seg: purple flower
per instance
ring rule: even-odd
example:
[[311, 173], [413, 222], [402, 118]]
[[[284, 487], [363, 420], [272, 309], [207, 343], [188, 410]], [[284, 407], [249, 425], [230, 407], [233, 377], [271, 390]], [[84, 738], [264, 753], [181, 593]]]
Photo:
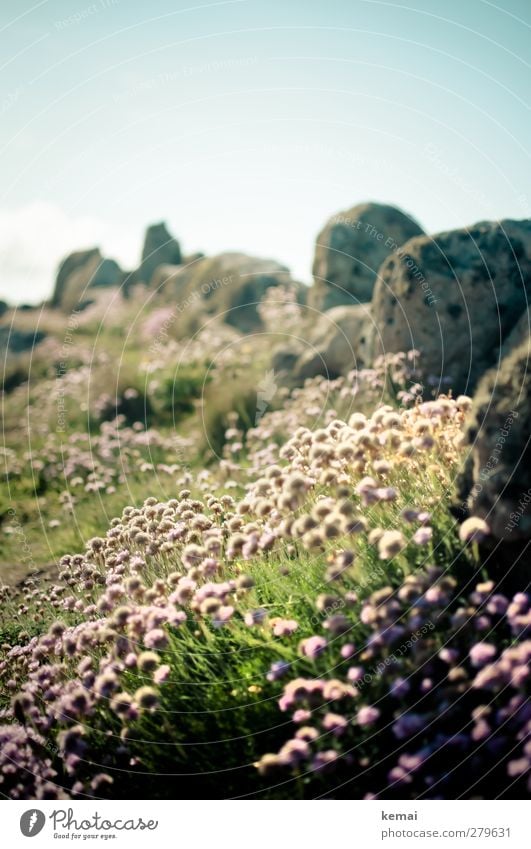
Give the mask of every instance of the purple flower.
[[483, 642], [479, 642], [470, 649], [469, 655], [473, 666], [478, 667], [482, 667], [493, 660], [497, 652], [495, 647], [491, 644]]
[[266, 676], [267, 680], [272, 682], [277, 680], [285, 675], [290, 668], [290, 665], [287, 661], [279, 660], [272, 663], [269, 671]]
[[407, 680], [399, 676], [391, 685], [389, 690], [390, 694], [397, 698], [400, 698], [405, 695], [410, 691], [410, 686]]
[[300, 653], [304, 656], [314, 660], [325, 650], [328, 644], [326, 639], [323, 637], [315, 635], [300, 642], [299, 649]]
[[425, 727], [426, 721], [425, 717], [419, 714], [413, 713], [404, 713], [393, 723], [393, 732], [399, 740], [404, 739], [415, 734]]
[[430, 542], [433, 536], [433, 531], [431, 527], [419, 527], [413, 536], [413, 542], [418, 545], [425, 545]]

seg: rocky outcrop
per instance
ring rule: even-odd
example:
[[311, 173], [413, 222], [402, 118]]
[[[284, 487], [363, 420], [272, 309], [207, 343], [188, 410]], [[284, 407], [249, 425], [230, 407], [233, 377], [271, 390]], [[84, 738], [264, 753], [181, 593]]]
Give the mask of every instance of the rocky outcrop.
[[195, 333], [210, 317], [217, 316], [224, 322], [246, 333], [259, 329], [262, 324], [257, 308], [268, 287], [289, 283], [302, 290], [301, 285], [292, 280], [287, 268], [276, 261], [252, 257], [242, 253], [230, 252], [210, 257], [200, 258], [185, 267], [166, 265], [159, 267], [151, 283], [167, 302], [173, 302], [179, 315], [179, 329], [182, 334]]
[[117, 263], [111, 259], [104, 258], [98, 248], [94, 248], [75, 252], [69, 255], [61, 262], [57, 274], [51, 306], [69, 310], [83, 305], [90, 301], [89, 289], [120, 285], [124, 275]]
[[368, 305], [335, 307], [319, 316], [317, 322], [313, 325], [315, 314], [311, 309], [307, 310], [305, 325], [309, 329], [305, 332], [302, 326], [300, 334], [305, 340], [299, 338], [288, 345], [279, 346], [272, 354], [272, 367], [286, 384], [301, 385], [306, 379], [321, 375], [332, 379], [353, 369], [366, 367], [372, 364], [374, 357], [384, 353]]
[[520, 345], [503, 359], [499, 368], [491, 369], [481, 380], [474, 398], [465, 433], [465, 443], [468, 449], [463, 469], [457, 480], [458, 500], [453, 511], [460, 519], [469, 516], [478, 517], [487, 523], [491, 533], [486, 540], [490, 572], [502, 571], [509, 583], [518, 582], [522, 576], [526, 584], [529, 580], [529, 554], [527, 549], [531, 536], [531, 435], [529, 424], [531, 417], [531, 363], [529, 338], [524, 338]]
[[378, 270], [385, 258], [394, 250], [412, 237], [423, 233], [422, 229], [413, 219], [395, 207], [374, 203], [364, 203], [332, 217], [317, 237], [313, 267], [314, 284], [310, 292], [309, 304], [316, 309], [323, 311], [338, 305], [353, 305], [371, 300]]
[[518, 221], [506, 220], [499, 222], [483, 222], [472, 227], [442, 233], [432, 237], [422, 236], [412, 239], [388, 257], [380, 270], [372, 302], [373, 313], [386, 351], [395, 352], [415, 348], [421, 351], [420, 367], [435, 386], [440, 382], [458, 392], [471, 392], [484, 372], [497, 361], [500, 350], [526, 307], [531, 286], [531, 220]]
[[164, 222], [148, 226], [145, 235], [140, 264], [132, 276], [132, 282], [149, 284], [157, 268], [162, 265], [181, 265], [182, 257], [180, 246], [177, 240], [171, 236]]

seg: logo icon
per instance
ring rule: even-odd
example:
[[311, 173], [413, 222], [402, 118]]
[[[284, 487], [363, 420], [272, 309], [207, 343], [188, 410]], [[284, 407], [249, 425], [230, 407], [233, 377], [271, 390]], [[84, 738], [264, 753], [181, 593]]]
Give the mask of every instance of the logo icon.
[[46, 819], [45, 815], [42, 811], [35, 809], [31, 809], [22, 814], [20, 821], [20, 829], [23, 835], [27, 837], [33, 837], [40, 833], [44, 826]]
[[257, 405], [255, 417], [255, 426], [257, 425], [265, 413], [269, 405], [277, 391], [278, 387], [275, 381], [275, 374], [274, 370], [271, 370], [266, 373], [264, 377], [257, 387]]

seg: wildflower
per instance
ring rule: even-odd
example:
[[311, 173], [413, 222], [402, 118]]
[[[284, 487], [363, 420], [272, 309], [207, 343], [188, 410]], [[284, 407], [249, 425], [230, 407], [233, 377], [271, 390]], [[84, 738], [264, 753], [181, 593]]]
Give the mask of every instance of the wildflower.
[[319, 733], [317, 729], [310, 726], [301, 726], [295, 733], [295, 738], [303, 740], [309, 743], [313, 742], [319, 737]]
[[267, 680], [272, 682], [277, 680], [282, 677], [288, 672], [290, 668], [290, 664], [288, 662], [281, 660], [273, 662], [266, 676]]
[[153, 678], [155, 684], [160, 684], [165, 683], [168, 679], [171, 670], [169, 665], [165, 664], [159, 667], [155, 670]]
[[314, 660], [325, 650], [328, 644], [325, 638], [318, 636], [312, 636], [300, 642], [299, 649], [300, 653], [304, 656]]
[[477, 542], [481, 542], [489, 535], [490, 531], [489, 527], [486, 522], [478, 517], [470, 517], [464, 521], [459, 530], [459, 537], [462, 542], [466, 543]]
[[418, 545], [425, 545], [430, 542], [433, 536], [433, 531], [431, 527], [419, 527], [416, 531], [412, 538], [414, 543]]
[[333, 766], [338, 759], [339, 755], [335, 750], [330, 749], [317, 753], [312, 760], [310, 767], [311, 770], [316, 772], [325, 771]]
[[126, 692], [117, 693], [112, 699], [110, 706], [113, 711], [120, 716], [127, 715], [133, 702], [132, 696]]
[[393, 724], [393, 732], [399, 740], [412, 736], [424, 728], [426, 724], [426, 720], [424, 716], [411, 712], [401, 714]]
[[334, 736], [339, 737], [344, 733], [348, 725], [348, 721], [344, 717], [334, 713], [328, 712], [323, 719], [322, 724], [325, 731], [331, 732]]
[[388, 530], [383, 532], [378, 541], [378, 551], [380, 559], [389, 559], [400, 553], [402, 551], [406, 544], [403, 534], [399, 531]]
[[308, 758], [310, 751], [309, 744], [304, 740], [299, 738], [295, 738], [288, 741], [279, 751], [279, 756], [284, 764], [295, 765]]
[[154, 628], [147, 633], [144, 639], [144, 642], [147, 648], [152, 649], [164, 649], [168, 644], [168, 640], [167, 636], [163, 630], [159, 628]]
[[285, 763], [280, 755], [271, 753], [263, 756], [255, 765], [259, 773], [262, 777], [266, 777], [276, 772], [281, 768], [285, 767]]
[[157, 707], [158, 703], [158, 696], [155, 690], [148, 686], [143, 686], [136, 691], [134, 698], [139, 707], [144, 710], [151, 710]]
[[265, 619], [267, 615], [267, 611], [263, 609], [258, 609], [253, 611], [247, 612], [244, 617], [244, 623], [249, 627], [259, 624]]
[[311, 711], [304, 709], [300, 708], [295, 711], [292, 717], [293, 722], [300, 723], [308, 721], [311, 717]]
[[290, 636], [299, 628], [298, 623], [294, 620], [283, 619], [278, 617], [270, 620], [274, 635], [280, 637]]
[[481, 667], [491, 662], [497, 653], [496, 647], [491, 644], [483, 642], [480, 642], [471, 647], [469, 654], [472, 665], [476, 667]]
[[155, 651], [144, 651], [138, 656], [137, 663], [139, 670], [144, 673], [149, 673], [154, 671], [160, 664], [160, 657]]
[[380, 718], [380, 711], [378, 708], [371, 706], [364, 706], [357, 710], [356, 719], [357, 724], [363, 727], [372, 725]]

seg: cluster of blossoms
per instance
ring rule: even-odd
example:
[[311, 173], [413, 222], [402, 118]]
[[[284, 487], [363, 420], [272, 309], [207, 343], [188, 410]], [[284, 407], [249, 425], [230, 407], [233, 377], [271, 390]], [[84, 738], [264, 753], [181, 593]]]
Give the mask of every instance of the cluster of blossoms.
[[[334, 417], [322, 428], [299, 427], [273, 458], [271, 448], [259, 450], [250, 457], [263, 468], [264, 452], [269, 450], [269, 463], [264, 474], [248, 484], [246, 496], [238, 506], [241, 524], [228, 540], [227, 557], [249, 559], [258, 551], [279, 546], [297, 551], [320, 552], [335, 541], [348, 537], [353, 558], [358, 544], [371, 546], [380, 560], [391, 560], [412, 546], [429, 551], [433, 542], [432, 511], [439, 508], [441, 487], [450, 487], [459, 458], [462, 427], [471, 399], [462, 396], [455, 400], [445, 397], [397, 410], [388, 405], [379, 406], [371, 415], [354, 412], [346, 423]], [[411, 502], [412, 497], [418, 497], [417, 504]], [[336, 563], [329, 571], [339, 568]]]
[[[6, 739], [6, 754], [0, 765], [3, 793], [16, 798], [60, 798], [106, 793], [116, 777], [137, 767], [129, 742], [152, 725], [173, 738], [167, 704], [178, 705], [187, 679], [186, 660], [228, 634], [227, 645], [259, 646], [267, 657], [261, 684], [280, 696], [279, 709], [292, 718], [295, 731], [278, 752], [262, 756], [257, 767], [264, 779], [286, 769], [302, 779], [333, 773], [335, 786], [348, 779], [360, 795], [446, 795], [463, 779], [464, 763], [476, 774], [519, 783], [525, 781], [529, 752], [526, 742], [530, 717], [526, 712], [529, 600], [523, 593], [507, 600], [489, 582], [462, 593], [452, 578], [431, 567], [407, 577], [407, 572], [436, 558], [442, 533], [459, 546], [453, 523], [440, 503], [459, 461], [462, 428], [470, 398], [422, 400], [416, 383], [404, 388], [410, 376], [407, 356], [398, 354], [374, 367], [328, 385], [317, 379], [291, 395], [283, 418], [268, 412], [247, 436], [247, 465], [239, 466], [233, 453], [213, 471], [202, 470], [189, 487], [164, 503], [150, 497], [140, 506], [128, 506], [103, 536], [90, 539], [83, 554], [63, 556], [58, 582], [44, 587], [28, 579], [22, 591], [1, 590], [0, 601], [21, 632], [1, 646], [0, 665], [0, 739]], [[95, 438], [74, 435], [59, 454], [50, 440], [41, 474], [52, 479], [65, 475], [71, 489], [107, 490], [132, 470], [177, 472], [169, 458], [185, 443], [138, 427], [127, 428], [120, 419], [103, 425]], [[271, 590], [276, 581], [289, 585], [292, 567], [308, 573], [305, 595], [291, 588], [286, 603]], [[460, 528], [463, 547], [489, 533], [485, 523], [470, 520]], [[384, 395], [390, 374], [403, 406], [368, 403]], [[327, 410], [324, 394], [331, 386], [338, 404]], [[101, 766], [101, 736], [105, 738], [105, 770]], [[237, 429], [228, 439], [242, 442]], [[30, 620], [39, 632], [24, 630]]]
[[[371, 798], [457, 798], [463, 795], [494, 797], [502, 793], [517, 794], [531, 790], [531, 705], [529, 701], [531, 646], [531, 598], [522, 592], [509, 599], [497, 592], [491, 580], [480, 584], [464, 599], [459, 597], [454, 580], [433, 567], [422, 574], [408, 577], [396, 591], [387, 586], [370, 595], [358, 611], [345, 604], [349, 616], [332, 640], [315, 635], [300, 647], [301, 654], [313, 661], [313, 677], [297, 677], [285, 684], [278, 706], [293, 719], [293, 734], [277, 753], [264, 755], [256, 765], [262, 775], [269, 776], [288, 771], [302, 780], [324, 772], [331, 795], [345, 784], [347, 796]], [[361, 640], [351, 641], [358, 615], [366, 630]]]
[[403, 407], [407, 407], [421, 397], [423, 387], [417, 380], [415, 361], [418, 352], [412, 351], [407, 354], [403, 353], [385, 355], [377, 358], [372, 368], [356, 369], [333, 380], [328, 380], [321, 376], [306, 380], [304, 386], [295, 388], [288, 393], [279, 388], [284, 395], [281, 409], [270, 411], [261, 418], [257, 426], [249, 429], [245, 435], [245, 451], [252, 463], [250, 470], [253, 475], [259, 474], [265, 466], [277, 460], [279, 447], [297, 430], [302, 427], [314, 430], [338, 418], [347, 421], [354, 412], [369, 413], [387, 400], [397, 402]]
[[300, 333], [302, 314], [302, 309], [297, 300], [297, 290], [292, 286], [286, 284], [268, 288], [257, 308], [258, 313], [266, 330], [275, 333]]
[[13, 478], [26, 472], [29, 467], [40, 487], [51, 485], [67, 486], [63, 499], [67, 510], [71, 511], [75, 502], [76, 491], [113, 493], [117, 484], [125, 483], [129, 475], [159, 474], [175, 476], [182, 468], [182, 459], [189, 446], [189, 441], [175, 434], [164, 436], [154, 428], [146, 428], [139, 422], [130, 427], [126, 426], [122, 415], [112, 421], [102, 423], [97, 434], [90, 434], [77, 431], [69, 435], [64, 442], [56, 433], [50, 433], [41, 447], [24, 452], [20, 458], [13, 452], [5, 456], [9, 476]]
[[211, 322], [191, 338], [180, 341], [172, 337], [178, 322], [178, 314], [174, 308], [162, 308], [153, 316], [146, 320], [142, 327], [142, 333], [149, 344], [140, 365], [141, 370], [154, 377], [148, 385], [149, 393], [156, 391], [158, 387], [156, 381], [157, 373], [166, 372], [174, 377], [182, 364], [205, 364], [210, 368], [222, 369], [241, 362], [242, 351], [246, 346], [245, 337], [234, 328], [220, 322]]

